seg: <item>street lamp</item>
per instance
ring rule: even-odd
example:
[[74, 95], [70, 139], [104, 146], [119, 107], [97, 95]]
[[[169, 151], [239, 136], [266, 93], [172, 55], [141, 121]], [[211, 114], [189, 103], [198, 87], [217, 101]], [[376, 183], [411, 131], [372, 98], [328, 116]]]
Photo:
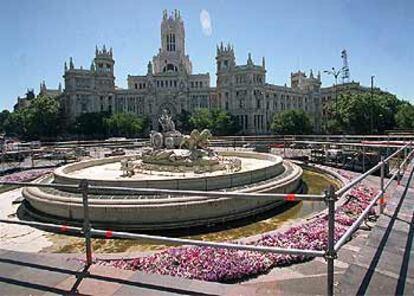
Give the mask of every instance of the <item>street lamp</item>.
[[338, 105], [337, 88], [337, 80], [340, 74], [344, 72], [345, 68], [345, 67], [342, 68], [338, 70], [334, 69], [336, 68], [334, 67], [333, 66], [331, 70], [327, 70], [323, 71], [325, 73], [329, 75], [332, 75], [335, 79], [335, 117], [337, 121], [338, 119]]
[[374, 81], [375, 75], [371, 75], [371, 84], [370, 95], [371, 99], [370, 108], [370, 132], [372, 135], [373, 131], [373, 99], [374, 85]]

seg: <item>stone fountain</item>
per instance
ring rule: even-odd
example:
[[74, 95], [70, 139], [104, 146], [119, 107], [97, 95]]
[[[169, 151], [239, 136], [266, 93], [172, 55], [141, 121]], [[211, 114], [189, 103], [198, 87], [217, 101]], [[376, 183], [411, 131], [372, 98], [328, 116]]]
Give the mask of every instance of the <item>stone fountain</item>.
[[159, 122], [162, 128], [161, 132], [155, 131], [151, 131], [150, 136], [150, 147], [143, 149], [142, 153], [138, 155], [138, 160], [136, 161], [132, 158], [125, 158], [121, 160], [121, 164], [122, 176], [131, 177], [138, 171], [140, 172], [147, 171], [160, 171], [178, 173], [193, 172], [194, 174], [224, 170], [234, 172], [241, 169], [241, 161], [237, 158], [225, 157], [221, 156], [210, 147], [211, 132], [206, 128], [200, 132], [195, 128], [189, 135], [183, 135], [175, 129], [175, 125], [170, 115], [164, 110]]
[[[36, 181], [42, 183], [53, 183], [78, 185], [81, 180], [87, 179], [89, 184], [95, 186], [127, 187], [132, 188], [153, 188], [150, 192], [132, 194], [114, 190], [110, 192], [96, 189], [89, 192], [89, 214], [94, 227], [135, 230], [152, 230], [171, 229], [207, 225], [240, 219], [266, 211], [279, 206], [285, 202], [268, 198], [253, 199], [223, 198], [204, 197], [202, 193], [192, 196], [161, 193], [156, 189], [212, 191], [253, 192], [259, 193], [278, 192], [288, 193], [297, 192], [301, 187], [302, 168], [276, 155], [263, 153], [240, 151], [218, 151], [210, 147], [211, 132], [206, 129], [202, 131], [194, 130], [188, 135], [184, 135], [175, 129], [175, 125], [170, 115], [165, 110], [159, 120], [161, 131], [152, 131], [150, 135], [150, 145], [137, 154], [76, 162], [56, 169], [53, 174]], [[64, 222], [71, 224], [80, 224], [83, 216], [82, 197], [80, 193], [73, 190], [29, 187], [23, 189], [26, 211], [35, 218], [45, 221]]]

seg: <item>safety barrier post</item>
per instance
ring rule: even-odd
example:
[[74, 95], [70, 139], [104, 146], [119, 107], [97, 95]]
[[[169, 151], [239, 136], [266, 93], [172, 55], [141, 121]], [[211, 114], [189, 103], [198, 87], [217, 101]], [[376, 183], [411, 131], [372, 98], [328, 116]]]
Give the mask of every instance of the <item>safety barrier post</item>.
[[398, 154], [397, 166], [398, 164], [398, 169], [396, 178], [397, 180], [397, 186], [399, 186], [402, 178], [401, 173], [401, 168], [402, 160], [401, 162], [400, 157]]
[[385, 167], [384, 156], [381, 156], [381, 161], [380, 176], [380, 184], [381, 196], [379, 200], [380, 208], [380, 213], [382, 214], [384, 213], [385, 203], [385, 192], [384, 185]]
[[92, 257], [91, 236], [91, 228], [89, 216], [88, 197], [88, 189], [89, 185], [88, 180], [85, 179], [81, 180], [81, 181], [79, 186], [82, 194], [84, 218], [83, 225], [83, 232], [85, 239], [86, 261], [86, 263], [88, 267], [92, 265]]
[[365, 156], [366, 152], [365, 154], [365, 147], [363, 142], [362, 145], [362, 170], [364, 174], [365, 172], [365, 158], [366, 160]]
[[337, 257], [336, 252], [334, 248], [335, 243], [334, 239], [335, 231], [335, 206], [336, 196], [334, 187], [331, 185], [325, 193], [325, 199], [328, 205], [328, 237], [327, 248], [325, 256], [327, 263], [327, 295], [334, 295], [334, 261]]

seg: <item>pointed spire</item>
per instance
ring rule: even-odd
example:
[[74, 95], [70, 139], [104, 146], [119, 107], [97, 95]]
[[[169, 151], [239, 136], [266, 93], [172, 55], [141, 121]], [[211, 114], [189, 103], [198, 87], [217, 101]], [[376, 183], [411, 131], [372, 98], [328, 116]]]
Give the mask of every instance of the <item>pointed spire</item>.
[[321, 73], [322, 72], [318, 71], [317, 78], [320, 82], [321, 80]]
[[44, 79], [40, 84], [40, 92], [45, 92], [47, 90], [46, 85]]
[[70, 57], [69, 66], [70, 69], [74, 69], [74, 65], [72, 57]]
[[311, 68], [310, 73], [310, 78], [314, 78], [313, 72]]
[[223, 42], [221, 42], [220, 49], [222, 52], [223, 50]]
[[64, 70], [66, 73], [67, 69], [67, 64], [65, 60], [64, 65]]
[[103, 48], [103, 53], [106, 53], [106, 47], [104, 43]]
[[60, 93], [62, 90], [62, 86], [60, 82], [59, 81], [58, 89]]
[[113, 54], [112, 48], [111, 46], [109, 52], [109, 53], [112, 58], [112, 52]]
[[166, 9], [164, 9], [163, 12], [163, 20], [166, 20], [168, 16], [168, 13]]
[[90, 71], [94, 72], [95, 70], [95, 66], [94, 62], [92, 62], [90, 67]]
[[265, 58], [263, 55], [262, 60], [262, 67], [265, 68]]
[[99, 52], [98, 50], [98, 46], [96, 45], [95, 55], [97, 56]]

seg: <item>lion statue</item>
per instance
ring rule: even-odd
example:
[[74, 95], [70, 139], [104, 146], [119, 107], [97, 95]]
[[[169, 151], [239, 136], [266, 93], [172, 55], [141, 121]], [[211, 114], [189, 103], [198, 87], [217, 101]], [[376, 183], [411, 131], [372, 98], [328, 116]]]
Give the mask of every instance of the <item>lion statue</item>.
[[204, 129], [200, 134], [199, 140], [197, 144], [198, 148], [203, 149], [205, 149], [209, 147], [211, 138], [212, 138], [212, 134], [211, 134], [210, 130], [206, 129]]
[[190, 135], [185, 135], [182, 140], [180, 144], [180, 149], [185, 148], [189, 149], [190, 150], [200, 149], [204, 149], [208, 148], [212, 136], [211, 132], [207, 129], [204, 129], [201, 133], [196, 129], [194, 129], [191, 133]]

